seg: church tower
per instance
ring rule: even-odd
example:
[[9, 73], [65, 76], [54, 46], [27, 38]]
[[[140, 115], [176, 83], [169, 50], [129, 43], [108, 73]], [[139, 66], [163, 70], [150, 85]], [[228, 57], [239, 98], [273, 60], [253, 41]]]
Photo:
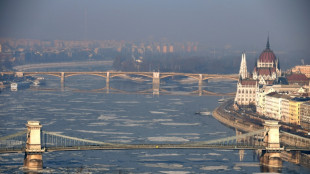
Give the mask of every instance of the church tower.
[[246, 61], [246, 54], [244, 53], [242, 53], [242, 57], [240, 67], [239, 73], [239, 77], [242, 79], [244, 79], [248, 78], [247, 66]]
[[256, 91], [257, 85], [257, 81], [249, 78], [249, 75], [247, 71], [246, 57], [246, 53], [242, 53], [242, 57], [240, 66], [239, 75], [239, 79], [237, 85], [237, 90], [235, 98], [235, 104], [240, 105], [248, 105], [253, 104], [255, 103]]

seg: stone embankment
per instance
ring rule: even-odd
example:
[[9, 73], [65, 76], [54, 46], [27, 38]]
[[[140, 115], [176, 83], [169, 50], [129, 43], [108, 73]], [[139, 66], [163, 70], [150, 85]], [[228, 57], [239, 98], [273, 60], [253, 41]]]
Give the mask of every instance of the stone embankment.
[[249, 123], [237, 118], [233, 118], [230, 116], [224, 114], [220, 114], [219, 109], [220, 108], [216, 108], [213, 112], [212, 114], [214, 118], [215, 118], [222, 123], [229, 126], [237, 129], [244, 132], [249, 132], [254, 131], [259, 129], [263, 129], [263, 127]]
[[222, 104], [214, 110], [212, 114], [214, 118], [215, 118], [222, 123], [226, 125], [237, 129], [244, 132], [249, 132], [261, 129], [263, 129], [263, 126], [256, 124], [250, 122], [243, 119], [232, 114], [232, 111], [228, 110], [228, 106], [232, 104], [232, 101], [230, 100]]
[[[228, 100], [215, 109], [212, 114], [214, 118], [215, 118], [222, 123], [230, 127], [236, 128], [240, 131], [245, 132], [249, 132], [261, 129], [265, 128], [263, 127], [264, 119], [260, 118], [253, 118], [253, 116], [247, 116], [247, 114], [241, 114], [237, 112], [232, 109], [232, 105], [233, 101], [232, 100]], [[308, 145], [310, 141], [310, 139], [282, 131], [281, 135], [280, 136], [280, 141], [285, 144], [287, 145], [294, 146], [301, 146]]]
[[[228, 126], [231, 127], [238, 129], [240, 131], [245, 132], [249, 132], [257, 130], [262, 129], [264, 128], [262, 124], [265, 120], [261, 118], [253, 118], [253, 116], [247, 116], [245, 113], [244, 115], [240, 114], [233, 110], [231, 106], [233, 102], [230, 100], [222, 104], [214, 110], [212, 114], [215, 119]], [[281, 158], [282, 158], [286, 161], [292, 162], [293, 163], [302, 165], [308, 167], [310, 167], [310, 155], [306, 153], [302, 153], [299, 151], [290, 152], [282, 151], [281, 154]], [[309, 146], [309, 143], [310, 139], [291, 134], [284, 132], [283, 131], [280, 135], [280, 140], [283, 144], [292, 146], [296, 145], [301, 146]]]

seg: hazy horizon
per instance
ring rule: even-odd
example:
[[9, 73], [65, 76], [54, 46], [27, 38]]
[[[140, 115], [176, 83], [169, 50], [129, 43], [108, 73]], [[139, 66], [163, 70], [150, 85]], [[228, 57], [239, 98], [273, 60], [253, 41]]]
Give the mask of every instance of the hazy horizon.
[[281, 52], [302, 52], [306, 55], [310, 54], [308, 47], [310, 43], [309, 37], [310, 25], [308, 18], [310, 14], [308, 9], [310, 2], [303, 0], [292, 1], [288, 0], [256, 0], [252, 1], [236, 0], [232, 1], [228, 0], [215, 1], [207, 0], [188, 1], [182, 0], [175, 0], [167, 1], [163, 0], [149, 1], [139, 0], [129, 1], [103, 1], [67, 0], [63, 1], [31, 0], [26, 1], [20, 0], [5, 0], [0, 2], [0, 37], [54, 40], [125, 40], [129, 41], [166, 40], [173, 42], [185, 42], [190, 41], [199, 43], [215, 49], [227, 48], [235, 50], [263, 50], [269, 32], [271, 46], [273, 50]]

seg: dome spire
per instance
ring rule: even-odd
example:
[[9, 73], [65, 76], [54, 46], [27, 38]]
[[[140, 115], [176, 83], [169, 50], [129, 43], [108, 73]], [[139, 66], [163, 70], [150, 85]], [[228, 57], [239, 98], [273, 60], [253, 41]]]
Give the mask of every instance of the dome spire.
[[269, 36], [269, 32], [268, 35], [267, 40], [266, 49], [270, 49]]

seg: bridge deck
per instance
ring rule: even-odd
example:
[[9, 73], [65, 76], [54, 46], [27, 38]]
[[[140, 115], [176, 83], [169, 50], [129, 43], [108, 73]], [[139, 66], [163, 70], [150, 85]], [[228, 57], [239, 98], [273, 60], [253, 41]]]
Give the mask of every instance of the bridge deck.
[[[224, 149], [239, 150], [244, 149], [242, 150], [247, 150], [264, 149], [264, 147], [262, 146], [234, 146], [236, 145], [226, 146], [209, 145], [203, 146], [194, 146], [179, 144], [181, 145], [165, 144], [142, 144], [140, 145], [133, 145], [113, 146], [81, 146], [61, 147], [53, 147], [45, 148], [46, 153], [47, 152], [60, 151], [71, 151], [92, 150], [124, 150], [145, 149]], [[18, 148], [14, 149], [0, 149], [0, 153], [20, 153], [25, 152], [25, 148]]]
[[[43, 151], [51, 152], [52, 151], [64, 151], [87, 150], [114, 150], [145, 149], [211, 149], [227, 149], [236, 150], [241, 149], [252, 150], [257, 149], [271, 151], [293, 151], [297, 150], [302, 151], [310, 151], [310, 147], [308, 143], [309, 139], [302, 138], [300, 142], [293, 145], [282, 144], [282, 148], [273, 149], [269, 149], [265, 146], [264, 141], [265, 136], [267, 133], [265, 129], [259, 130], [235, 136], [228, 137], [205, 141], [195, 141], [186, 143], [178, 144], [122, 144], [91, 140], [68, 136], [59, 134], [52, 132], [42, 131], [42, 143]], [[0, 138], [0, 153], [25, 152], [26, 134], [25, 130], [17, 133], [7, 136]]]
[[[78, 75], [92, 75], [104, 77], [107, 77], [107, 73], [111, 77], [119, 76], [124, 75], [138, 75], [147, 77], [152, 78], [154, 72], [127, 72], [111, 71], [107, 72], [103, 71], [97, 71], [77, 72], [60, 72], [56, 71], [52, 72], [47, 71], [43, 72], [30, 72], [25, 71], [27, 72], [22, 72], [24, 76], [39, 75], [50, 75], [60, 77], [63, 75], [64, 77], [68, 77]], [[229, 79], [238, 80], [239, 76], [238, 74], [206, 74], [200, 73], [202, 74], [194, 73], [189, 73], [169, 72], [160, 72], [160, 74], [159, 78], [164, 78], [172, 76], [185, 76], [194, 78], [199, 79], [200, 76], [202, 80], [211, 79], [220, 79], [224, 78]], [[5, 75], [3, 74], [9, 75], [13, 75], [20, 72], [0, 72], [0, 74]]]
[[103, 146], [83, 146], [65, 147], [61, 147], [47, 148], [46, 150], [47, 152], [56, 151], [66, 151], [85, 150], [128, 150], [133, 149], [131, 150], [138, 149], [230, 149], [235, 150], [242, 149], [249, 150], [260, 149], [264, 149], [264, 147], [262, 146], [215, 146], [211, 145], [205, 146], [189, 146], [181, 145], [161, 144], [157, 145], [149, 144], [147, 145], [128, 145], [111, 147]]
[[[187, 146], [183, 145], [163, 144], [157, 144], [159, 145], [151, 144], [146, 144], [142, 145], [135, 145], [113, 146], [83, 146], [61, 147], [55, 147], [45, 148], [45, 152], [64, 151], [74, 151], [95, 150], [125, 150], [146, 149], [217, 149], [236, 150], [265, 150], [267, 149], [263, 146], [237, 146], [233, 145], [227, 146], [209, 145], [203, 146]], [[0, 149], [0, 153], [21, 153], [25, 152], [25, 148], [18, 148], [14, 149]], [[304, 147], [284, 147], [284, 151], [310, 151], [310, 148]]]

